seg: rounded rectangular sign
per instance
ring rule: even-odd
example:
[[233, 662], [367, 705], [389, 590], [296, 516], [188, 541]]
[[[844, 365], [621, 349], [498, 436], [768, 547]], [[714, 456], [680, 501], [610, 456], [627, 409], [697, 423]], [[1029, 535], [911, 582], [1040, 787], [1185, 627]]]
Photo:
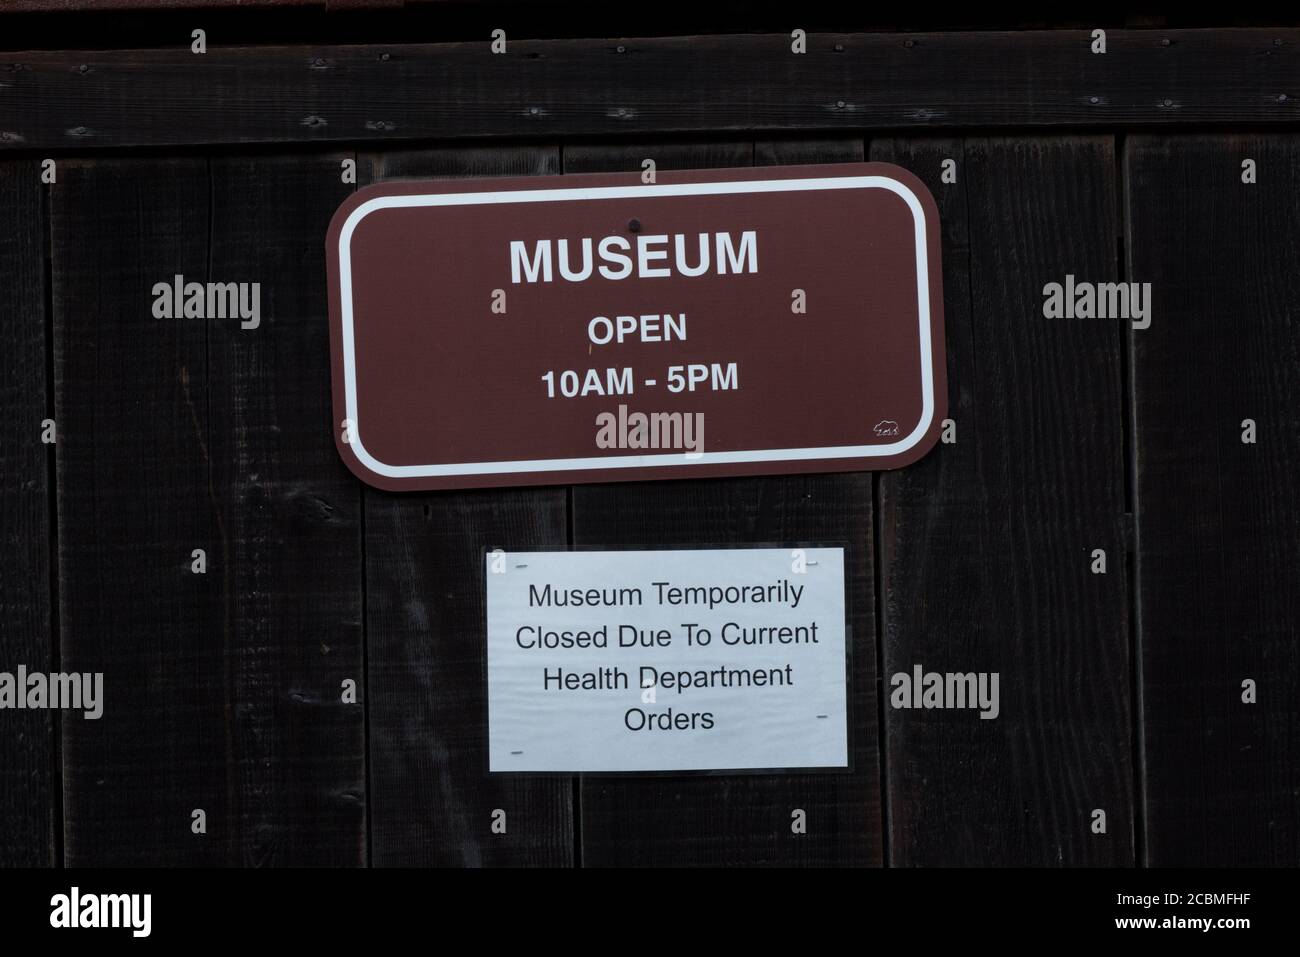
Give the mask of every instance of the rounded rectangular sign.
[[391, 183], [361, 189], [333, 217], [327, 240], [336, 443], [349, 468], [364, 481], [389, 490], [432, 489], [881, 469], [909, 465], [934, 446], [946, 410], [939, 225], [934, 201], [917, 177], [891, 164], [868, 163], [660, 173], [652, 184], [635, 174]]

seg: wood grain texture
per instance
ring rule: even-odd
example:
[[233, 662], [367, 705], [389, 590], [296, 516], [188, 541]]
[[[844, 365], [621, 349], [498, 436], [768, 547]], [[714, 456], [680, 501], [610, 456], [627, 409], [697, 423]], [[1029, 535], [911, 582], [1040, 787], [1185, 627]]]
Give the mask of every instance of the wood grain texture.
[[[569, 777], [488, 775], [484, 550], [564, 550], [568, 542], [566, 489], [548, 488], [444, 493], [394, 494], [367, 487], [365, 501], [371, 834], [374, 866], [557, 866], [573, 864], [572, 782]], [[453, 148], [366, 155], [359, 164], [366, 180], [553, 174], [559, 171], [557, 147], [540, 148]], [[492, 813], [505, 810], [506, 834], [491, 833]]]
[[252, 7], [293, 6], [314, 6], [324, 8], [330, 0], [7, 0], [0, 13], [35, 12], [77, 12], [88, 13], [106, 11], [163, 11], [193, 8], [222, 8], [234, 6]]
[[[1296, 502], [1295, 464], [1300, 460], [1300, 318], [1295, 305], [1300, 299], [1300, 137], [1247, 135], [1224, 137], [1132, 138], [1125, 151], [1130, 278], [1153, 284], [1152, 327], [1132, 333], [1138, 473], [1140, 602], [1146, 783], [1147, 863], [1160, 866], [1295, 865], [1300, 858], [1300, 659], [1295, 639], [1300, 623], [1300, 508]], [[1258, 704], [1243, 703], [1243, 680], [1256, 681]], [[1242, 162], [1256, 161], [1257, 184], [1242, 183]], [[1243, 444], [1243, 419], [1256, 423], [1256, 444]]]
[[813, 34], [806, 54], [792, 54], [788, 33], [730, 36], [512, 41], [503, 56], [490, 53], [489, 42], [302, 47], [212, 47], [195, 56], [184, 43], [162, 50], [10, 53], [0, 67], [0, 149], [96, 148], [201, 143], [320, 142], [580, 135], [641, 135], [671, 132], [814, 130], [1002, 126], [1300, 122], [1300, 100], [1293, 83], [1300, 68], [1300, 29], [1111, 30], [1105, 55], [1091, 54], [1089, 30], [895, 34]]
[[[353, 188], [341, 182], [343, 154], [213, 159], [210, 269], [214, 282], [260, 282], [260, 315], [257, 329], [241, 329], [241, 317], [208, 318], [210, 442], [217, 539], [210, 554], [212, 583], [219, 586], [235, 702], [231, 714], [240, 862], [250, 865], [353, 866], [365, 864], [361, 492], [334, 449], [329, 391], [330, 359], [323, 238], [333, 212]], [[354, 703], [343, 703], [343, 681], [355, 682]]]
[[[1104, 136], [1042, 139], [900, 140], [873, 143], [872, 158], [899, 163], [922, 177], [939, 201], [944, 234], [945, 303], [951, 412], [958, 438], [908, 469], [882, 474], [879, 488], [886, 695], [891, 676], [920, 664], [929, 672], [1000, 672], [1000, 717], [981, 721], [974, 710], [886, 710], [891, 863], [898, 865], [1053, 864], [1132, 865], [1134, 854], [1125, 514], [1121, 340], [1120, 320], [1044, 319], [1042, 289], [1070, 273], [1093, 282], [1115, 280], [1116, 188], [1113, 142]], [[957, 160], [957, 184], [939, 182], [944, 158]], [[1107, 574], [1090, 574], [1091, 551], [1106, 550]], [[1091, 833], [1091, 811], [1106, 811], [1106, 834]]]
[[[5, 346], [0, 352], [0, 670], [13, 674], [20, 664], [36, 672], [49, 672], [57, 658], [52, 633], [50, 563], [51, 548], [49, 466], [54, 449], [42, 442], [42, 421], [53, 414], [47, 407], [45, 276], [46, 225], [40, 165], [35, 161], [0, 163], [0, 276], [4, 276], [4, 291], [0, 298], [0, 328]], [[48, 866], [55, 862], [54, 830], [60, 780], [55, 763], [54, 717], [48, 710], [3, 711], [0, 715], [0, 849], [0, 866]]]
[[[203, 282], [207, 276], [209, 193], [205, 160], [62, 161], [51, 202], [56, 375], [61, 655], [64, 670], [104, 673], [104, 716], [97, 721], [69, 715], [63, 722], [66, 863], [75, 866], [237, 863], [236, 782], [229, 772], [235, 758], [231, 713], [236, 707], [230, 652], [232, 639], [219, 620], [222, 573], [213, 518], [215, 503], [209, 476], [206, 335], [203, 319], [153, 319], [151, 287], [178, 274]], [[208, 551], [209, 574], [191, 573], [191, 552], [198, 547]], [[206, 810], [208, 834], [191, 833], [191, 812]]]
[[[872, 584], [871, 489], [869, 473], [575, 486], [571, 492], [575, 547], [702, 546], [741, 543], [842, 542], [846, 544], [846, 594], [852, 646], [852, 772], [698, 777], [582, 778], [580, 810], [582, 861], [585, 865], [859, 865], [880, 863], [881, 841]], [[570, 146], [564, 150], [565, 173], [640, 170], [642, 158], [654, 158], [658, 169], [746, 166], [752, 161], [787, 164], [862, 160], [861, 140], [828, 141], [735, 142]], [[807, 812], [808, 833], [797, 836], [790, 833], [791, 811], [797, 807]]]

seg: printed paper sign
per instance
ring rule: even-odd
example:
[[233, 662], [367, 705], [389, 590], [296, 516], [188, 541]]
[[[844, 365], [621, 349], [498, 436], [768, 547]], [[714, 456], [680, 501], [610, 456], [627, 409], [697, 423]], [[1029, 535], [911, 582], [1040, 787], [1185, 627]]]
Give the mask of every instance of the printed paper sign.
[[497, 772], [612, 772], [747, 769], [840, 768], [848, 766], [847, 663], [844, 556], [842, 548], [757, 548], [735, 549], [577, 552], [488, 552], [486, 559], [490, 771]]

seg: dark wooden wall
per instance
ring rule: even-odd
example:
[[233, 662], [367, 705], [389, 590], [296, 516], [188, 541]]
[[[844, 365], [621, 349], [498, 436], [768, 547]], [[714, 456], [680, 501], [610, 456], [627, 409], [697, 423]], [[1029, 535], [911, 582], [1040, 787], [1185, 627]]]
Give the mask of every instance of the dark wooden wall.
[[[535, 43], [508, 65], [463, 44], [420, 59], [415, 48], [227, 51], [207, 66], [240, 84], [197, 83], [173, 52], [40, 54], [0, 86], [0, 196], [0, 371], [0, 666], [105, 672], [105, 715], [0, 712], [0, 864], [311, 865], [1055, 865], [1294, 864], [1300, 861], [1300, 515], [1293, 474], [1300, 465], [1300, 138], [1281, 90], [1300, 92], [1295, 32], [1204, 31], [1174, 37], [1132, 31], [1105, 75], [1079, 32], [1028, 35], [1019, 61], [998, 64], [1007, 36], [812, 37], [818, 56], [800, 65], [780, 38]], [[359, 485], [332, 447], [323, 240], [329, 216], [350, 190], [340, 164], [355, 159], [359, 181], [634, 170], [649, 156], [663, 169], [885, 160], [915, 171], [941, 207], [950, 407], [958, 439], [898, 472], [394, 495]], [[847, 587], [853, 646], [853, 773], [609, 779], [487, 775], [480, 550], [830, 540], [850, 541]], [[913, 668], [1001, 673], [1001, 717], [889, 708], [889, 675]], [[262, 327], [246, 332], [233, 320], [154, 320], [151, 286], [180, 272], [188, 279], [262, 282]], [[1043, 318], [1042, 287], [1065, 278], [1153, 283], [1154, 322], [1144, 331], [1117, 320]], [[362, 119], [411, 114], [416, 100], [430, 107], [423, 126], [361, 129]], [[907, 60], [968, 50], [945, 77]], [[279, 112], [326, 116], [326, 127], [281, 125]], [[842, 90], [892, 63], [894, 82]], [[348, 98], [325, 75], [351, 65]], [[794, 807], [808, 811], [808, 834], [789, 833]], [[152, 116], [122, 109], [124, 95], [158, 108]], [[57, 183], [39, 181], [44, 156], [57, 159]], [[481, 69], [480, 90], [445, 82]], [[57, 420], [57, 444], [41, 442], [45, 418]], [[491, 833], [493, 810], [507, 811], [507, 833]], [[1258, 163], [1258, 183], [1242, 184], [1245, 158]], [[1244, 679], [1258, 682], [1258, 703], [1242, 702]], [[191, 812], [202, 808], [208, 833], [191, 833]], [[943, 160], [956, 160], [957, 182], [941, 182]], [[194, 549], [205, 550], [207, 574], [191, 572]], [[1240, 441], [1245, 418], [1256, 422], [1257, 443]], [[1094, 549], [1106, 551], [1106, 574], [1092, 573]], [[177, 122], [226, 109], [222, 122]], [[1243, 135], [1234, 120], [1267, 125]]]

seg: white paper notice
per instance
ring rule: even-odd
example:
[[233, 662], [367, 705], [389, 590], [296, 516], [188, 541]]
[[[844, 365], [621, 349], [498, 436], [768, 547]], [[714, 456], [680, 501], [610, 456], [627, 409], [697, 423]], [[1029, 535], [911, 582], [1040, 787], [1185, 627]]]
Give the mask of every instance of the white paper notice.
[[740, 549], [577, 552], [489, 552], [486, 556], [490, 771], [605, 772], [846, 767], [848, 763], [844, 559], [842, 548]]

